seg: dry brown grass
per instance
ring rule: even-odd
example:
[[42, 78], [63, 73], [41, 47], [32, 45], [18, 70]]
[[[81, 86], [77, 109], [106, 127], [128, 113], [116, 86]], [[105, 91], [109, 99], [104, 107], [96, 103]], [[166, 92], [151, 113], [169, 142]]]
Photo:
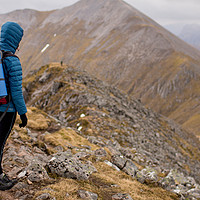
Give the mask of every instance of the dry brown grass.
[[[71, 179], [67, 179], [61, 178], [58, 183], [51, 185], [47, 188], [51, 188], [53, 191], [45, 189], [37, 192], [35, 196], [39, 196], [41, 194], [47, 192], [45, 193], [49, 193], [53, 196], [57, 198], [55, 199], [62, 200], [77, 200], [81, 199], [79, 197], [78, 199], [77, 192], [79, 188], [79, 184], [75, 180]], [[70, 195], [68, 198], [66, 194], [68, 194]]]
[[[111, 200], [112, 196], [117, 193], [128, 193], [135, 200], [175, 200], [179, 198], [176, 195], [166, 191], [158, 187], [145, 185], [140, 183], [134, 179], [122, 172], [117, 171], [103, 162], [98, 162], [94, 164], [98, 171], [92, 175], [89, 180], [85, 181], [81, 181], [69, 179], [65, 179], [63, 178], [59, 179], [57, 183], [49, 186], [53, 191], [48, 190], [44, 190], [40, 191], [36, 194], [37, 196], [42, 193], [47, 192], [51, 194], [59, 200], [78, 200], [80, 199], [77, 194], [78, 189], [90, 191], [98, 194], [98, 200]], [[66, 196], [67, 192], [69, 195], [69, 197]]]
[[[30, 107], [28, 108], [27, 109], [27, 114], [28, 122], [27, 127], [32, 129], [35, 130], [44, 130], [48, 128], [50, 124], [51, 120], [47, 118], [47, 115], [40, 110], [34, 107]], [[19, 115], [17, 117], [16, 123], [18, 124], [22, 123], [21, 122]], [[23, 130], [22, 128], [21, 130]]]
[[140, 200], [164, 200], [177, 199], [176, 195], [173, 194], [166, 191], [159, 187], [155, 187], [142, 184], [137, 181], [124, 173], [120, 171], [121, 172], [119, 172], [108, 166], [104, 163], [96, 163], [95, 166], [97, 168], [98, 172], [95, 176], [106, 181], [107, 182], [111, 182], [118, 185], [120, 189], [121, 192], [130, 194], [133, 199]]
[[96, 145], [92, 144], [86, 139], [77, 134], [73, 129], [69, 128], [65, 129], [64, 128], [54, 133], [48, 134], [45, 135], [45, 142], [54, 146], [62, 146], [65, 150], [68, 145], [73, 146], [77, 146], [77, 147], [81, 145], [87, 145], [91, 146], [92, 150], [94, 150], [98, 148]]
[[31, 128], [37, 130], [44, 130], [48, 128], [50, 121], [50, 120], [46, 118], [43, 114], [38, 113], [36, 108], [28, 108], [28, 112], [27, 116], [29, 119], [28, 124], [28, 128]]
[[197, 134], [198, 138], [200, 137], [200, 131], [199, 133], [200, 123], [199, 125], [200, 119], [200, 113], [196, 113], [198, 114], [195, 114], [188, 120], [183, 124], [183, 128]]

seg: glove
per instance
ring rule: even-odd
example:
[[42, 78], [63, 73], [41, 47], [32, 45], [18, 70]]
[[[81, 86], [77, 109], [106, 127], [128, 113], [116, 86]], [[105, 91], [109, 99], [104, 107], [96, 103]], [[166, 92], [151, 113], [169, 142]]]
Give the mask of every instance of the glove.
[[19, 126], [20, 128], [25, 127], [27, 124], [28, 118], [27, 120], [26, 114], [22, 114], [24, 115], [20, 115], [20, 118], [22, 122], [23, 123], [19, 124]]

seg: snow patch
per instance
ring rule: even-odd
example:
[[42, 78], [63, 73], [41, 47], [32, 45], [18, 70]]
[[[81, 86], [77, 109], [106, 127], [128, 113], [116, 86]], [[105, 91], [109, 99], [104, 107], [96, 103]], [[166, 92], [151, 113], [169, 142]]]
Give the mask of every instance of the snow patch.
[[106, 160], [104, 161], [107, 165], [112, 167], [118, 171], [120, 171], [120, 169], [115, 165], [109, 161]]
[[50, 162], [51, 162], [56, 159], [56, 157], [52, 157], [50, 160]]
[[42, 53], [51, 45], [47, 44], [46, 45], [41, 51], [41, 53]]
[[81, 131], [82, 130], [82, 126], [80, 126], [79, 128], [78, 126], [78, 131]]
[[81, 118], [85, 117], [85, 114], [81, 114], [80, 116]]
[[26, 175], [27, 171], [23, 171], [18, 174], [18, 178], [22, 178]]

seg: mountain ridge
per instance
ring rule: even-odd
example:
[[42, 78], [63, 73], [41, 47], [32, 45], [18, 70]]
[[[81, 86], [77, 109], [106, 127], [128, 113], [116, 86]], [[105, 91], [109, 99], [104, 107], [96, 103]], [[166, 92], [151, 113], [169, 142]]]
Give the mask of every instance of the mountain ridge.
[[[50, 194], [59, 198], [63, 197], [63, 190], [67, 191], [73, 199], [80, 199], [74, 196], [76, 193], [67, 189], [73, 178], [73, 186], [81, 186], [79, 178], [85, 177], [81, 163], [77, 164], [77, 157], [81, 162], [88, 161], [84, 164], [90, 166], [90, 172], [87, 176], [91, 176], [88, 180], [84, 178], [81, 183], [92, 185], [94, 186], [86, 189], [99, 195], [99, 199], [111, 199], [113, 195], [122, 190], [135, 199], [179, 199], [179, 197], [190, 198], [199, 196], [199, 162], [200, 148], [199, 141], [194, 135], [190, 135], [186, 132], [178, 125], [165, 117], [146, 108], [138, 100], [120, 92], [117, 88], [113, 87], [90, 75], [85, 71], [63, 64], [61, 67], [60, 63], [51, 63], [40, 68], [29, 74], [24, 80], [24, 96], [27, 102], [28, 108], [28, 116], [31, 120], [28, 126], [29, 132], [21, 132], [20, 128], [16, 129], [12, 137], [16, 139], [16, 135], [20, 135], [21, 139], [25, 140], [29, 148], [27, 153], [31, 151], [30, 147], [37, 145], [40, 150], [33, 148], [33, 155], [36, 161], [40, 160], [39, 177], [40, 180], [47, 177], [41, 175], [41, 162], [49, 175], [52, 173], [57, 177], [63, 177], [63, 179], [58, 179], [54, 177], [53, 182], [48, 188], [60, 188], [54, 192]], [[35, 187], [35, 176], [31, 176], [32, 172], [29, 167], [21, 170], [19, 174], [25, 182], [27, 178], [34, 182], [29, 186], [33, 188], [37, 195], [45, 193], [41, 188], [39, 192]], [[153, 187], [154, 193], [149, 196], [149, 187], [146, 195], [133, 191], [133, 188], [138, 187], [137, 181], [148, 186]], [[130, 176], [124, 178], [129, 180], [128, 188], [122, 185], [121, 181], [117, 181], [121, 190], [103, 187], [105, 185], [114, 184], [118, 178], [122, 179], [126, 175]], [[97, 185], [93, 181], [100, 177], [101, 181], [102, 190], [95, 190]], [[74, 164], [79, 171], [78, 174], [71, 169], [68, 160]], [[38, 157], [37, 151], [44, 156], [44, 154], [50, 154], [48, 158]], [[156, 191], [154, 187], [158, 189], [163, 188], [162, 196]], [[34, 174], [38, 173], [34, 167]], [[107, 173], [105, 178], [103, 171]], [[172, 192], [167, 194], [165, 190]], [[103, 196], [106, 190], [107, 196]], [[108, 181], [111, 176], [112, 182]], [[30, 195], [29, 190], [25, 191]], [[73, 191], [78, 191], [77, 187]], [[27, 174], [23, 175], [24, 170]], [[71, 174], [65, 173], [70, 171]]]
[[[194, 135], [189, 135], [185, 132], [176, 124], [165, 118], [165, 117], [153, 112], [149, 109], [145, 108], [139, 101], [124, 94], [115, 88], [105, 84], [101, 81], [89, 75], [85, 72], [69, 66], [59, 67], [59, 64], [55, 65], [51, 65], [43, 66], [40, 70], [30, 74], [24, 81], [25, 92], [29, 106], [35, 106], [60, 120], [65, 127], [67, 125], [76, 129], [78, 123], [82, 134], [87, 136], [101, 136], [111, 140], [113, 132], [115, 132], [114, 137], [122, 146], [134, 147], [140, 151], [154, 159], [154, 163], [158, 162], [162, 166], [176, 166], [173, 162], [186, 161], [188, 165], [193, 162], [188, 162], [189, 157], [178, 160], [171, 151], [179, 151], [186, 155], [181, 149], [184, 145], [188, 145], [189, 150], [192, 146], [198, 150], [192, 150], [193, 153], [198, 152], [199, 146], [199, 142]], [[164, 159], [164, 155], [168, 155], [168, 159], [171, 161], [165, 165]], [[198, 155], [194, 156], [192, 159], [198, 161]], [[86, 116], [81, 120], [81, 114]], [[159, 155], [154, 153], [155, 151], [160, 152]], [[198, 168], [198, 164], [193, 165]]]

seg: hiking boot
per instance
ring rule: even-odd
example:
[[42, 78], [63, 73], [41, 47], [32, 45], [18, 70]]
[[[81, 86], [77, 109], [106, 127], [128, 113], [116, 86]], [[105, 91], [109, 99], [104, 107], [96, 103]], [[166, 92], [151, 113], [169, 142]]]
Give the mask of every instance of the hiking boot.
[[7, 175], [3, 173], [3, 174], [0, 175], [0, 190], [8, 190], [12, 188], [17, 182], [17, 180], [16, 179], [12, 179], [12, 180], [8, 178], [8, 176]]
[[10, 179], [4, 172], [1, 176], [0, 174], [0, 180], [2, 180], [7, 183], [12, 182], [14, 184], [16, 184], [17, 183], [17, 179]]

